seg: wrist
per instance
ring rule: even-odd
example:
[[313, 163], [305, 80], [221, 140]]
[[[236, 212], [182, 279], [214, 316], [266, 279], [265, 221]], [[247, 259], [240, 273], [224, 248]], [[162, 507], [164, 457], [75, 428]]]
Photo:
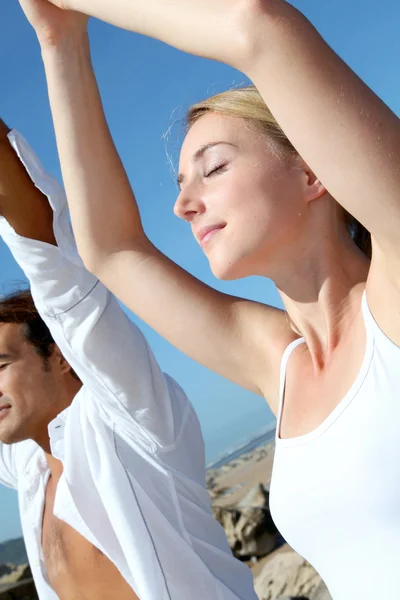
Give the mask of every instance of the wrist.
[[83, 53], [89, 53], [90, 51], [89, 39], [87, 30], [83, 31], [75, 32], [74, 33], [57, 37], [39, 39], [43, 61], [46, 63], [47, 61], [56, 60], [70, 59]]

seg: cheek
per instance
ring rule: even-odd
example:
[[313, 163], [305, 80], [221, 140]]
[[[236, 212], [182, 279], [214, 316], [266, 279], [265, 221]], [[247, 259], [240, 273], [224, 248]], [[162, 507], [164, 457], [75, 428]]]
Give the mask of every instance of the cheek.
[[5, 389], [17, 406], [24, 406], [26, 410], [29, 405], [42, 404], [37, 401], [44, 397], [43, 390], [43, 374], [37, 364], [33, 364], [29, 361], [20, 363], [10, 370], [4, 383]]
[[239, 230], [246, 233], [250, 242], [252, 236], [257, 236], [262, 232], [266, 233], [272, 227], [277, 227], [284, 216], [280, 199], [280, 194], [275, 191], [271, 186], [260, 185], [256, 182], [252, 182], [250, 185], [236, 188], [235, 199], [234, 204], [232, 204], [232, 219]]
[[21, 386], [21, 381], [24, 377], [26, 380], [26, 372], [18, 366], [11, 365], [1, 372], [0, 385], [1, 393], [5, 396], [11, 396], [16, 389]]
[[252, 188], [254, 192], [254, 209], [260, 217], [265, 219], [271, 229], [286, 229], [294, 219], [298, 220], [298, 213], [303, 211], [302, 194], [299, 184], [298, 179], [285, 169], [281, 168], [268, 173], [260, 173]]

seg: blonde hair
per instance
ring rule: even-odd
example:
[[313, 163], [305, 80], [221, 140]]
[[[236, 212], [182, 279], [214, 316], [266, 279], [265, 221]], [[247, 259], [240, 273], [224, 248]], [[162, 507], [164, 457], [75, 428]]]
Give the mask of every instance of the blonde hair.
[[[299, 157], [298, 153], [277, 122], [255, 86], [236, 88], [214, 95], [191, 106], [187, 113], [186, 122], [188, 131], [203, 115], [211, 112], [240, 118], [265, 135], [277, 152], [282, 155], [294, 158]], [[371, 259], [371, 237], [369, 231], [356, 219], [343, 208], [345, 222], [350, 235], [355, 243], [367, 257]]]
[[211, 112], [241, 118], [249, 124], [265, 134], [268, 139], [278, 151], [285, 151], [293, 155], [297, 155], [297, 152], [277, 122], [258, 91], [254, 86], [246, 86], [248, 87], [237, 88], [222, 92], [195, 104], [191, 106], [187, 114], [187, 129], [189, 129], [206, 113]]

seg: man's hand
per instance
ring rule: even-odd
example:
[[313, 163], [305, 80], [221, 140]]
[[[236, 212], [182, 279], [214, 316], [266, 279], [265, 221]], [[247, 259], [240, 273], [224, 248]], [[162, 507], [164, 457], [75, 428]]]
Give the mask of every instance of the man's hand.
[[[27, 18], [35, 30], [41, 47], [55, 46], [72, 37], [79, 36], [87, 32], [88, 16], [69, 10], [65, 10], [49, 0], [19, 0], [22, 8]], [[60, 1], [58, 4], [64, 8], [64, 3]]]

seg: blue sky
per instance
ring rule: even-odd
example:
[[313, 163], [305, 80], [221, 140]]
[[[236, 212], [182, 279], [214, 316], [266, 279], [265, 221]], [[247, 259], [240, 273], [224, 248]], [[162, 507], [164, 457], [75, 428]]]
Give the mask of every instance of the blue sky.
[[[204, 281], [224, 291], [278, 305], [279, 298], [271, 282], [255, 278], [229, 283], [218, 282], [210, 273], [207, 262], [191, 235], [189, 227], [174, 217], [172, 210], [177, 191], [167, 157], [167, 151], [176, 161], [182, 136], [182, 117], [191, 103], [213, 93], [247, 81], [243, 75], [224, 65], [186, 55], [160, 43], [93, 21], [90, 28], [93, 59], [110, 127], [138, 199], [145, 228], [152, 241], [170, 257]], [[381, 0], [378, 4], [370, 0], [338, 0], [331, 2], [316, 0], [296, 0], [295, 5], [305, 13], [334, 48], [367, 83], [383, 98], [396, 113], [400, 114], [399, 74], [400, 42], [398, 27], [400, 20], [400, 6], [397, 0]], [[39, 48], [33, 31], [22, 15], [17, 0], [1, 0], [0, 7], [0, 116], [12, 127], [18, 128], [36, 149], [46, 167], [56, 175], [60, 173]], [[193, 362], [163, 340], [148, 327], [140, 323], [163, 369], [176, 378], [186, 390], [200, 416], [209, 460], [267, 427], [274, 420], [265, 401], [225, 380]], [[21, 535], [15, 493], [0, 487], [0, 540]], [[25, 278], [13, 261], [4, 245], [0, 241], [0, 292], [4, 293], [22, 283]], [[168, 137], [165, 141], [162, 136], [172, 124]]]

